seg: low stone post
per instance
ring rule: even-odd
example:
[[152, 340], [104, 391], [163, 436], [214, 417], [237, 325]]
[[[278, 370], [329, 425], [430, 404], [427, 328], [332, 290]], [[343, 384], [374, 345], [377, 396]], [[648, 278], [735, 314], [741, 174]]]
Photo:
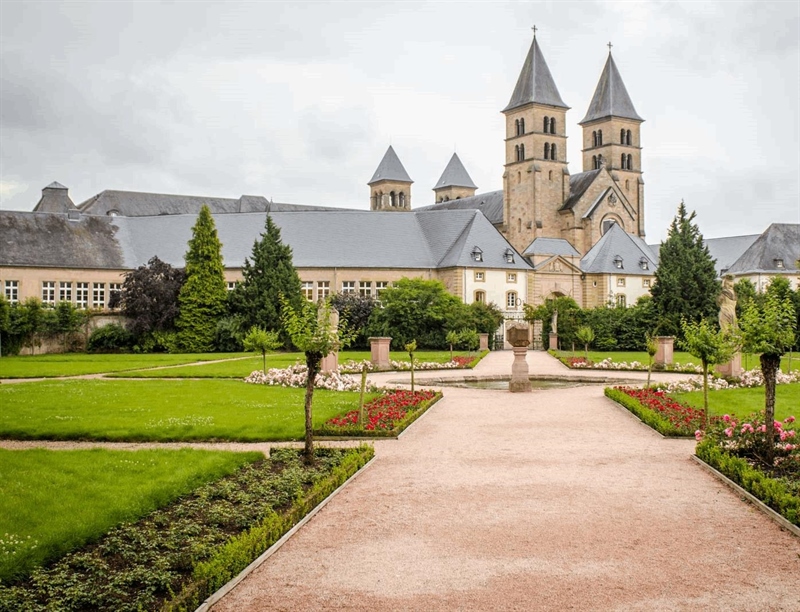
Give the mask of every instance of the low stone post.
[[558, 350], [558, 334], [554, 332], [550, 332], [549, 335], [549, 350]]
[[479, 333], [479, 350], [484, 351], [489, 349], [489, 333]]
[[722, 376], [728, 378], [740, 378], [743, 372], [742, 361], [742, 356], [740, 352], [736, 352], [729, 362], [717, 366], [716, 371]]
[[511, 344], [514, 355], [514, 359], [512, 367], [512, 375], [509, 384], [509, 391], [514, 393], [519, 392], [531, 392], [531, 384], [529, 378], [529, 368], [526, 359], [527, 348], [530, 341], [528, 325], [524, 323], [515, 323], [507, 328], [507, 340]]
[[673, 357], [674, 337], [670, 336], [656, 336], [657, 348], [654, 361], [655, 365], [660, 366], [669, 365], [673, 363]]
[[391, 337], [370, 337], [369, 339], [371, 350], [371, 362], [374, 370], [386, 370], [390, 369], [390, 363], [389, 356]]

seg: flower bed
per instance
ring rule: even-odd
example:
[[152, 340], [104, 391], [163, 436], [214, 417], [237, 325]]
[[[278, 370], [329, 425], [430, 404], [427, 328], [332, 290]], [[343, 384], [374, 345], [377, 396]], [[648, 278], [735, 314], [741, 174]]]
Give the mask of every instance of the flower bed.
[[[618, 370], [631, 371], [648, 371], [648, 365], [638, 361], [624, 362], [615, 362], [610, 357], [597, 362], [581, 357], [560, 356], [554, 351], [548, 351], [554, 356], [567, 366], [571, 368], [584, 369]], [[682, 372], [689, 373], [702, 373], [702, 367], [691, 363], [682, 364], [680, 363], [675, 363], [660, 367], [653, 367], [654, 371]]]
[[[691, 406], [677, 401], [669, 396], [663, 390], [645, 389], [640, 389], [628, 387], [605, 388], [605, 395], [632, 412], [646, 424], [666, 436], [692, 436], [703, 425], [703, 412]], [[719, 417], [711, 417], [712, 422]]]
[[441, 397], [441, 393], [425, 390], [412, 392], [405, 390], [396, 390], [373, 400], [364, 406], [365, 420], [363, 426], [359, 424], [359, 410], [354, 410], [340, 417], [335, 417], [329, 420], [320, 428], [314, 431], [315, 436], [345, 436], [349, 437], [366, 436], [395, 437], [422, 414]]
[[[414, 360], [414, 370], [456, 369], [474, 367], [484, 355], [481, 354], [475, 357], [463, 356], [454, 357], [450, 362], [422, 362]], [[360, 373], [364, 369], [371, 372], [374, 368], [370, 360], [365, 360], [357, 361], [353, 360], [349, 360], [339, 365], [339, 371], [343, 373], [350, 374]], [[397, 371], [409, 371], [411, 368], [411, 361], [406, 361], [389, 360], [390, 369]]]
[[[270, 369], [265, 373], [259, 370], [251, 373], [243, 382], [252, 384], [261, 384], [286, 387], [304, 388], [307, 381], [307, 366], [299, 364], [284, 368], [276, 368]], [[360, 391], [360, 382], [351, 376], [337, 372], [319, 372], [315, 379], [315, 388], [339, 391]]]
[[373, 448], [363, 445], [356, 449], [317, 449], [315, 465], [307, 467], [302, 461], [300, 451], [293, 449], [274, 449], [269, 460], [249, 465], [231, 476], [199, 488], [175, 504], [154, 512], [140, 521], [116, 527], [94, 545], [67, 555], [49, 567], [35, 570], [30, 579], [12, 586], [0, 586], [0, 610], [63, 611], [94, 609], [123, 611], [150, 610], [194, 610], [201, 602], [240, 572], [374, 456]]
[[[734, 382], [730, 382], [724, 379], [711, 375], [708, 378], [708, 386], [709, 390], [748, 388], [763, 386], [763, 375], [760, 369], [754, 369], [743, 372], [739, 380]], [[663, 387], [666, 392], [671, 393], [677, 392], [681, 393], [702, 390], [703, 386], [702, 380], [698, 379], [689, 379], [670, 383]], [[776, 378], [776, 384], [787, 384], [800, 382], [800, 371], [795, 370], [790, 373], [786, 373], [778, 372]]]

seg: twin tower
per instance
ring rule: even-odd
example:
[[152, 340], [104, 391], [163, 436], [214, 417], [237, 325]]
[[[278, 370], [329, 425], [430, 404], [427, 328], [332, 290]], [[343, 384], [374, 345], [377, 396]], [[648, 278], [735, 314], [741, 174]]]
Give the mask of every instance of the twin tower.
[[[581, 121], [583, 171], [570, 176], [567, 159], [566, 113], [570, 109], [563, 101], [534, 34], [533, 40], [509, 103], [503, 110], [506, 120], [502, 218], [489, 219], [522, 254], [536, 238], [565, 239], [584, 255], [612, 224], [619, 224], [629, 233], [644, 237], [644, 185], [642, 177], [640, 127], [643, 121], [635, 109], [610, 52], [586, 114]], [[411, 211], [411, 180], [391, 145], [370, 181], [371, 210]], [[477, 188], [455, 153], [434, 189], [436, 204], [425, 209], [453, 208], [457, 199], [457, 208], [478, 208], [481, 195], [474, 195]]]

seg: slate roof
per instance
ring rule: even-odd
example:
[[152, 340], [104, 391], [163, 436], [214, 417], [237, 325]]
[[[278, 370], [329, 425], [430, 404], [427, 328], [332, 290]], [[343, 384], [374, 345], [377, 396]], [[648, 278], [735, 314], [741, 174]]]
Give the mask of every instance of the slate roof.
[[[800, 224], [779, 224], [775, 223], [770, 225], [730, 267], [728, 273], [741, 275], [751, 273], [771, 273], [769, 274], [792, 272], [798, 270], [797, 262], [800, 257]], [[779, 268], [776, 260], [781, 259], [784, 267]]]
[[454, 152], [439, 180], [437, 182], [434, 189], [455, 186], [477, 189], [477, 187], [472, 180], [457, 154]]
[[527, 55], [509, 104], [502, 110], [505, 112], [532, 103], [544, 104], [568, 109], [569, 107], [563, 102], [537, 41], [535, 35]]
[[404, 182], [413, 183], [399, 159], [392, 146], [390, 145], [381, 161], [368, 185], [375, 183], [382, 180], [402, 181]]
[[55, 181], [43, 188], [41, 198], [34, 208], [34, 212], [55, 213], [65, 213], [70, 211], [74, 211], [76, 207], [69, 196], [67, 187]]
[[580, 257], [580, 253], [566, 240], [562, 239], [539, 237], [532, 241], [530, 245], [525, 250], [523, 254], [527, 257], [538, 255], [552, 255], [568, 257]]
[[[641, 238], [627, 233], [619, 225], [614, 224], [586, 254], [581, 260], [581, 268], [584, 273], [631, 274], [652, 276], [657, 266], [656, 258], [650, 248]], [[619, 269], [614, 265], [614, 260], [617, 256], [621, 257], [623, 262], [623, 268]], [[647, 260], [648, 269], [642, 269], [639, 264], [643, 257]]]
[[610, 52], [608, 58], [591, 101], [586, 115], [579, 125], [595, 120], [612, 116], [631, 119], [638, 121], [644, 121], [636, 112], [630, 97]]
[[[715, 261], [715, 268], [718, 275], [720, 276], [732, 266], [756, 240], [760, 234], [752, 234], [754, 235], [737, 236], [708, 239], [704, 239], [704, 244], [707, 246], [712, 257]], [[660, 245], [654, 245], [654, 250], [658, 253], [660, 250]]]
[[441, 202], [431, 205], [414, 208], [418, 212], [424, 211], [445, 210], [479, 210], [494, 225], [502, 224], [503, 220], [503, 215], [504, 195], [503, 190], [498, 190], [479, 194], [473, 196]]
[[602, 170], [601, 168], [575, 174], [570, 176], [570, 195], [559, 210], [571, 210], [580, 199]]
[[83, 202], [77, 207], [84, 213], [94, 215], [116, 215], [128, 217], [189, 214], [198, 214], [202, 206], [207, 205], [213, 214], [252, 212], [302, 210], [336, 210], [332, 207], [311, 206], [270, 202], [262, 196], [254, 196], [242, 195], [239, 199], [137, 192], [113, 190], [105, 190]]
[[[280, 227], [283, 241], [293, 248], [295, 266], [299, 268], [364, 268], [419, 269], [458, 266], [528, 269], [528, 265], [519, 255], [511, 265], [502, 257], [510, 245], [479, 212], [474, 210], [399, 214], [388, 212], [333, 210], [335, 211], [271, 212], [273, 220]], [[77, 221], [68, 220], [68, 215], [2, 211], [0, 215], [0, 266], [20, 266], [93, 269], [132, 269], [144, 264], [155, 255], [174, 266], [182, 267], [196, 214], [131, 217], [75, 214]], [[214, 214], [225, 266], [238, 269], [251, 254], [252, 245], [264, 230], [266, 213]], [[474, 262], [470, 254], [476, 244], [484, 253], [484, 262]]]

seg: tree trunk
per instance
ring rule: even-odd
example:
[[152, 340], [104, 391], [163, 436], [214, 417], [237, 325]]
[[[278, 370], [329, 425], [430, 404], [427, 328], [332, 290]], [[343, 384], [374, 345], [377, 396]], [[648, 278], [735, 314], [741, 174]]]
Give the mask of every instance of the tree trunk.
[[304, 449], [305, 461], [308, 464], [312, 464], [314, 459], [313, 438], [312, 405], [315, 379], [318, 372], [319, 372], [322, 355], [318, 353], [306, 353], [307, 377], [304, 411], [305, 409], [305, 445]]
[[764, 353], [760, 356], [761, 368], [765, 385], [765, 417], [767, 448], [767, 461], [771, 466], [774, 460], [774, 449], [775, 445], [774, 434], [774, 422], [775, 406], [776, 384], [777, 372], [780, 366], [780, 355]]
[[262, 350], [262, 365], [264, 374], [266, 374], [266, 351], [264, 350]]

